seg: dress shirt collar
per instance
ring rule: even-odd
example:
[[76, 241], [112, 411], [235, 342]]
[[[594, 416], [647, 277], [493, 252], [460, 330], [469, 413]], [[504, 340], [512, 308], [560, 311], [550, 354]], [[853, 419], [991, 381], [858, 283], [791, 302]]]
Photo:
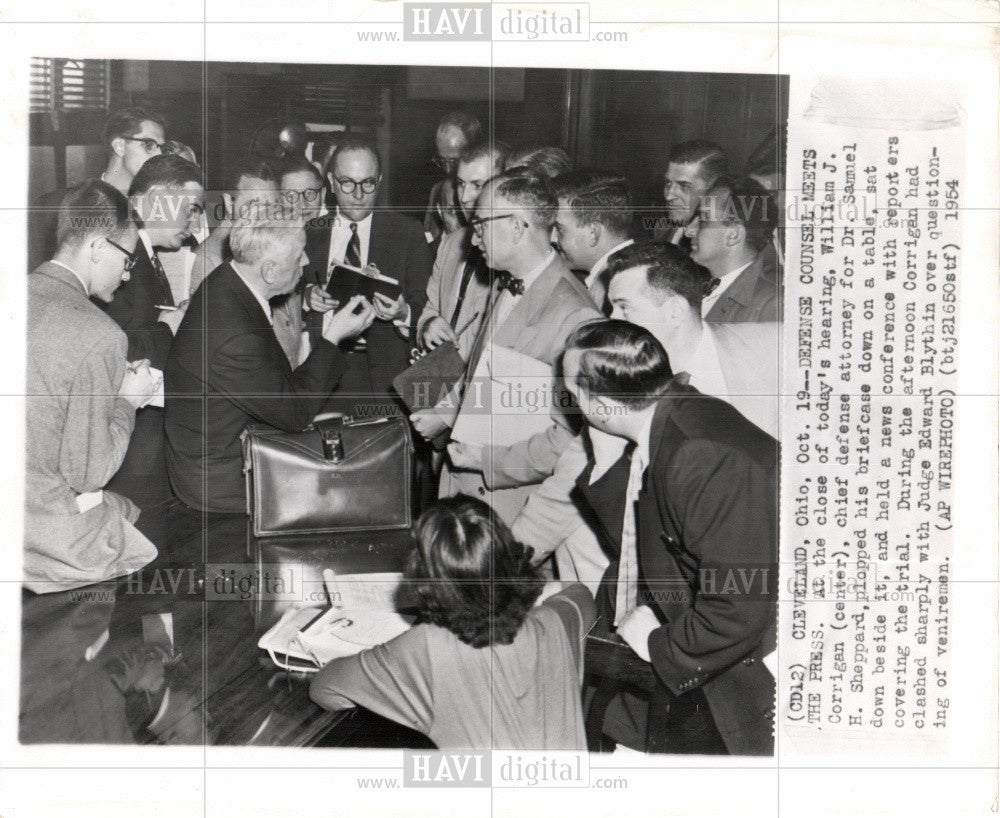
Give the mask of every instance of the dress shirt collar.
[[752, 260], [720, 277], [720, 283], [711, 294], [704, 298], [702, 302], [702, 309], [701, 313], [703, 318], [720, 298], [723, 293], [729, 288], [742, 272], [749, 268], [754, 263], [755, 259]]
[[557, 254], [556, 250], [552, 249], [538, 266], [530, 271], [520, 279], [524, 282], [525, 293], [540, 275], [553, 261]]
[[636, 448], [633, 454], [633, 458], [638, 458], [643, 468], [647, 467], [650, 461], [650, 447], [652, 423], [655, 412], [650, 412], [643, 427], [636, 441]]
[[87, 285], [74, 270], [67, 265], [57, 260], [53, 259], [49, 262], [54, 264], [70, 272], [79, 282], [83, 288], [85, 295], [89, 296], [89, 289]]
[[273, 327], [273, 318], [270, 305], [267, 299], [257, 292], [244, 275], [235, 261], [231, 261], [230, 264], [233, 270], [249, 290], [260, 305], [266, 316], [269, 324]]
[[[342, 214], [338, 206], [336, 207], [333, 221], [334, 229], [338, 228], [348, 230], [352, 221]], [[359, 235], [366, 235], [370, 234], [372, 219], [374, 211], [363, 219], [356, 222]]]
[[634, 243], [633, 239], [629, 238], [610, 249], [594, 264], [588, 273], [585, 282], [586, 287], [589, 289], [605, 269], [610, 256], [616, 252]]
[[144, 248], [149, 259], [152, 260], [155, 256], [155, 252], [149, 236], [145, 229], [140, 228], [137, 232], [140, 240]]

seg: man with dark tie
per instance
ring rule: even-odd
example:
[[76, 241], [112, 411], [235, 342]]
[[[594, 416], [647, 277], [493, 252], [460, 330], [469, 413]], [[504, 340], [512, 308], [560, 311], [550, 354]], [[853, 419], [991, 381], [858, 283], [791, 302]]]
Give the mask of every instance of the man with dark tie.
[[375, 208], [381, 180], [381, 162], [378, 151], [369, 140], [349, 136], [342, 139], [329, 161], [328, 176], [336, 203], [335, 212], [309, 231], [307, 251], [311, 261], [303, 277], [307, 285], [303, 306], [311, 313], [307, 321], [311, 337], [316, 335], [321, 315], [334, 307], [337, 300], [332, 293], [341, 293], [344, 272], [338, 277], [338, 264], [360, 269], [373, 264], [381, 275], [397, 281], [401, 294], [394, 300], [376, 292], [372, 301], [378, 320], [348, 352], [349, 367], [333, 399], [337, 409], [352, 415], [386, 411], [395, 406], [392, 379], [409, 365], [410, 349], [416, 344], [415, 326], [426, 299], [426, 287], [433, 260], [419, 223], [385, 208]]
[[727, 172], [727, 157], [718, 144], [703, 140], [694, 140], [677, 144], [671, 148], [667, 169], [664, 175], [664, 197], [667, 207], [667, 226], [653, 230], [653, 239], [668, 241], [681, 247], [686, 251], [690, 251], [690, 242], [685, 233], [685, 227], [694, 219], [701, 199], [718, 177]]
[[[129, 192], [131, 206], [138, 229], [139, 241], [130, 280], [119, 289], [114, 299], [104, 310], [124, 331], [128, 339], [128, 360], [148, 359], [153, 368], [163, 372], [174, 335], [185, 313], [187, 301], [175, 305], [169, 282], [157, 254], [158, 249], [177, 250], [200, 224], [204, 203], [201, 169], [177, 155], [161, 155], [146, 161], [133, 180]], [[108, 487], [130, 498], [143, 510], [171, 498], [163, 454], [163, 409], [158, 406], [148, 406], [137, 413], [135, 427], [126, 457]]]
[[[775, 649], [778, 480], [778, 442], [745, 419], [732, 406], [675, 379], [666, 351], [648, 330], [619, 320], [591, 323], [570, 335], [562, 361], [565, 379], [590, 425], [627, 441], [626, 453], [601, 475], [592, 459], [576, 483], [610, 549], [619, 556], [607, 573], [607, 594], [598, 594], [599, 617], [612, 622], [619, 636], [655, 671], [660, 687], [658, 698], [670, 703], [669, 721], [662, 734], [645, 732], [645, 708], [632, 712], [627, 705], [609, 710], [605, 730], [635, 749], [764, 756], [773, 753], [774, 677], [764, 662]], [[746, 580], [735, 589], [736, 576]]]
[[631, 236], [634, 215], [630, 186], [625, 178], [608, 172], [600, 171], [577, 170], [557, 177], [552, 185], [560, 203], [552, 235], [553, 243], [562, 254], [572, 269], [585, 275], [584, 282], [595, 304], [606, 313], [610, 312], [606, 303], [607, 284], [605, 274], [608, 258], [617, 251], [633, 243]]
[[717, 180], [701, 200], [696, 217], [685, 230], [692, 244], [691, 258], [709, 270], [718, 283], [702, 300], [701, 310], [704, 321], [712, 323], [772, 322], [781, 320], [783, 299], [782, 276], [772, 238], [778, 215], [772, 198], [760, 183], [747, 176], [724, 176]]

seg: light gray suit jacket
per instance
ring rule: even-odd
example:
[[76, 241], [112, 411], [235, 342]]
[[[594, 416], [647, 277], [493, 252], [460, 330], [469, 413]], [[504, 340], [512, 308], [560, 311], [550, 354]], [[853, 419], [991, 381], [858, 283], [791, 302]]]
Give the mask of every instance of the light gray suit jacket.
[[28, 277], [24, 582], [29, 589], [39, 592], [57, 591], [101, 581], [135, 571], [156, 557], [156, 549], [130, 525], [138, 518], [138, 508], [125, 498], [107, 491], [85, 512], [79, 508], [77, 496], [102, 489], [118, 469], [125, 455], [136, 416], [131, 404], [117, 396], [126, 371], [127, 338], [115, 322], [89, 301], [83, 285], [69, 269], [47, 262]]
[[[469, 246], [469, 228], [462, 228], [444, 236], [441, 240], [426, 290], [427, 301], [416, 325], [417, 339], [422, 342], [423, 331], [429, 321], [436, 317], [441, 317], [450, 322], [455, 310], [462, 276], [471, 255], [479, 251]], [[467, 359], [478, 330], [489, 291], [489, 281], [478, 275], [474, 275], [468, 285], [456, 329], [467, 327], [459, 338], [458, 348], [462, 358]], [[468, 323], [478, 313], [478, 318]]]
[[[491, 332], [490, 341], [554, 366], [570, 333], [584, 322], [602, 318], [584, 286], [572, 273], [557, 253], [553, 259], [520, 298], [504, 321]], [[491, 447], [485, 472], [454, 471], [446, 465], [442, 473], [440, 493], [442, 497], [464, 493], [488, 501], [500, 517], [509, 524], [513, 522], [531, 491], [531, 485], [550, 475], [559, 456], [573, 438], [573, 433], [566, 427], [554, 421], [549, 430], [508, 447]]]

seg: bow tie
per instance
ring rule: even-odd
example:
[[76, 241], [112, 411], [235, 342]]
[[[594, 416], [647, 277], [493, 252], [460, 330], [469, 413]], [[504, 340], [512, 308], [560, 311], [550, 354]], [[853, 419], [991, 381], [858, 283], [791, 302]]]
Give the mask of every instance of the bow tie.
[[522, 280], [505, 271], [496, 272], [495, 279], [497, 283], [498, 292], [508, 289], [512, 295], [517, 296], [523, 295], [525, 291], [525, 286]]
[[712, 278], [709, 284], [707, 285], [704, 297], [706, 297], [711, 294], [720, 286], [721, 282], [721, 278]]

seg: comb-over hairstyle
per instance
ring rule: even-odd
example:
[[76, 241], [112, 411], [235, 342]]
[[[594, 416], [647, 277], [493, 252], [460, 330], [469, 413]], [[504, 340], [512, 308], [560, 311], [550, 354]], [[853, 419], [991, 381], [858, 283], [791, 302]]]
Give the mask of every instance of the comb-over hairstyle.
[[112, 186], [99, 180], [90, 180], [72, 188], [63, 199], [58, 211], [56, 235], [58, 247], [79, 245], [92, 237], [103, 237], [115, 240], [123, 238], [131, 228], [130, 210], [128, 201], [122, 193]]
[[109, 114], [104, 127], [102, 137], [102, 143], [110, 153], [111, 149], [111, 144], [115, 139], [135, 136], [141, 130], [143, 122], [150, 121], [165, 129], [166, 125], [164, 118], [157, 113], [141, 107], [128, 107], [113, 111]]
[[129, 196], [136, 196], [144, 194], [154, 187], [163, 187], [169, 189], [177, 189], [190, 182], [203, 184], [203, 174], [199, 167], [181, 156], [173, 154], [160, 154], [147, 160], [132, 180], [129, 190]]
[[459, 639], [474, 648], [511, 644], [545, 584], [540, 572], [531, 565], [533, 551], [516, 540], [507, 525], [483, 501], [462, 495], [438, 501], [421, 514], [414, 526], [415, 545], [410, 555], [404, 575], [413, 582], [421, 619], [449, 630]]
[[626, 321], [610, 319], [583, 324], [568, 337], [562, 359], [572, 350], [579, 351], [578, 385], [589, 395], [610, 398], [632, 410], [642, 410], [652, 405], [662, 396], [673, 377], [668, 355], [658, 340], [646, 329]]
[[702, 301], [712, 282], [712, 275], [706, 268], [692, 260], [688, 254], [670, 242], [644, 242], [634, 244], [617, 251], [608, 260], [606, 276], [609, 282], [622, 271], [644, 266], [647, 287], [652, 291], [658, 303], [662, 303], [668, 296], [675, 295], [683, 297], [693, 310], [700, 312]]
[[467, 143], [473, 143], [479, 141], [482, 135], [482, 126], [479, 120], [475, 117], [463, 111], [453, 111], [444, 115], [440, 121], [438, 126], [438, 130], [447, 127], [454, 127], [461, 131]]
[[550, 146], [535, 146], [516, 150], [508, 157], [505, 167], [506, 171], [518, 168], [527, 168], [550, 179], [557, 177], [572, 170], [572, 161], [568, 153], [560, 147]]
[[728, 160], [722, 148], [716, 143], [706, 140], [692, 140], [674, 145], [671, 149], [668, 158], [668, 163], [681, 164], [699, 164], [699, 175], [710, 183], [723, 174], [727, 173], [728, 167]]
[[624, 177], [606, 171], [581, 169], [560, 175], [553, 180], [553, 191], [559, 200], [565, 200], [579, 225], [599, 223], [613, 234], [628, 237], [632, 231], [634, 216], [632, 193], [629, 183]]
[[699, 207], [699, 219], [703, 216], [709, 220], [722, 222], [726, 224], [740, 224], [745, 228], [747, 244], [757, 253], [771, 242], [774, 229], [777, 225], [778, 213], [773, 197], [759, 182], [749, 176], [734, 176], [727, 175], [719, 178], [706, 193]]
[[267, 257], [290, 252], [296, 241], [301, 238], [303, 223], [298, 214], [290, 208], [277, 208], [261, 205], [250, 208], [248, 213], [239, 219], [233, 228], [229, 238], [230, 248], [235, 262], [248, 265], [256, 265]]
[[[555, 221], [558, 208], [558, 202], [553, 193], [547, 179], [533, 172], [526, 172], [518, 167], [491, 179], [492, 196], [501, 197], [528, 211], [529, 219], [533, 227], [550, 231]], [[481, 194], [480, 201], [484, 201]]]

